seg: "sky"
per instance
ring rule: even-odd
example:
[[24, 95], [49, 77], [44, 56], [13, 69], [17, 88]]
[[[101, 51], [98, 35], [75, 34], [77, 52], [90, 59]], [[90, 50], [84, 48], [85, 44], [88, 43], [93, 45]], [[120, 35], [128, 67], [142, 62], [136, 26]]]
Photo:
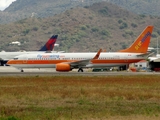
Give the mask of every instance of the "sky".
[[12, 2], [17, 1], [15, 0], [0, 0], [0, 10], [2, 11], [9, 6]]

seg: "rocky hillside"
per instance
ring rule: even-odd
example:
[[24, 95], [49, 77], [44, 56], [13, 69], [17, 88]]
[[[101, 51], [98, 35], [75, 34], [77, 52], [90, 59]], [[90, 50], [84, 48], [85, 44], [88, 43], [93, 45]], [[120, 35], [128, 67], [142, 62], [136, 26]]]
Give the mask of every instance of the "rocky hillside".
[[133, 12], [137, 14], [140, 14], [160, 16], [160, 1], [158, 0], [44, 0], [17, 0], [14, 2], [7, 8], [2, 12], [1, 10], [0, 15], [0, 24], [8, 23], [11, 22], [34, 16], [35, 17], [42, 18], [56, 15], [61, 13], [72, 8], [88, 6], [90, 6], [94, 3], [96, 3], [104, 1], [112, 3], [122, 7], [123, 8]]
[[[17, 21], [17, 22], [4, 25], [0, 25], [0, 50], [10, 51], [25, 50], [38, 50], [46, 41], [52, 34], [58, 34], [59, 36], [57, 41], [60, 45], [60, 47], [54, 50], [62, 50], [70, 52], [89, 51], [96, 51], [100, 48], [106, 49], [108, 51], [116, 51], [120, 49], [123, 49], [129, 46], [133, 42], [146, 26], [151, 25], [155, 26], [151, 42], [151, 46], [156, 46], [156, 40], [158, 36], [159, 38], [160, 32], [160, 17], [149, 16], [143, 15], [139, 15], [135, 14], [113, 4], [107, 2], [98, 3], [94, 4], [90, 7], [71, 9], [64, 12], [56, 15], [52, 17], [44, 18], [38, 18], [34, 17]], [[11, 45], [8, 44], [13, 41], [17, 41], [21, 42], [21, 46]]]

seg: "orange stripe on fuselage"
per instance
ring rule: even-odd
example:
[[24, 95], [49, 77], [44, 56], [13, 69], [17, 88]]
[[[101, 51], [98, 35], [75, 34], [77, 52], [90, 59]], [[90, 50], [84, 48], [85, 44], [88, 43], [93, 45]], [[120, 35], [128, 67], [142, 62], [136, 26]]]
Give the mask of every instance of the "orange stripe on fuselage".
[[[77, 60], [9, 60], [7, 64], [9, 65], [18, 64], [52, 64], [65, 63], [69, 63], [79, 61]], [[105, 59], [101, 60], [97, 59], [95, 60], [91, 60], [91, 64], [109, 64], [120, 63], [124, 63], [128, 64], [138, 62], [141, 60], [143, 59], [121, 59], [117, 60], [119, 59], [115, 60], [117, 59], [109, 60]]]

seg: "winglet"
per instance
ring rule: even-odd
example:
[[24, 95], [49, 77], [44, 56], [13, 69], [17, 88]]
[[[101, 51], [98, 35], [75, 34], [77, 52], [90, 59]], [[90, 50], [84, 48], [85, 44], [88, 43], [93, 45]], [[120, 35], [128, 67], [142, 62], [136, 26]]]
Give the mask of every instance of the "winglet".
[[39, 51], [52, 51], [54, 47], [54, 43], [55, 44], [58, 37], [58, 35], [53, 35], [47, 42]]
[[147, 26], [144, 30], [135, 41], [129, 48], [122, 50], [118, 51], [120, 52], [124, 52], [139, 53], [147, 53], [148, 48], [150, 41], [153, 28], [153, 26]]
[[95, 55], [93, 59], [98, 59], [100, 55], [100, 54], [102, 51], [102, 49], [99, 49], [99, 50], [96, 55]]

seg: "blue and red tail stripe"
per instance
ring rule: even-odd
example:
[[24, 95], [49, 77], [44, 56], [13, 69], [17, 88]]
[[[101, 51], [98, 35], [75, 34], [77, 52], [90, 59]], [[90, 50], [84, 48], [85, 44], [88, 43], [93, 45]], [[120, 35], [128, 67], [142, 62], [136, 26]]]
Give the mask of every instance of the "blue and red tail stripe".
[[55, 44], [58, 37], [58, 35], [53, 35], [47, 42], [39, 51], [52, 51], [54, 47], [54, 43]]

